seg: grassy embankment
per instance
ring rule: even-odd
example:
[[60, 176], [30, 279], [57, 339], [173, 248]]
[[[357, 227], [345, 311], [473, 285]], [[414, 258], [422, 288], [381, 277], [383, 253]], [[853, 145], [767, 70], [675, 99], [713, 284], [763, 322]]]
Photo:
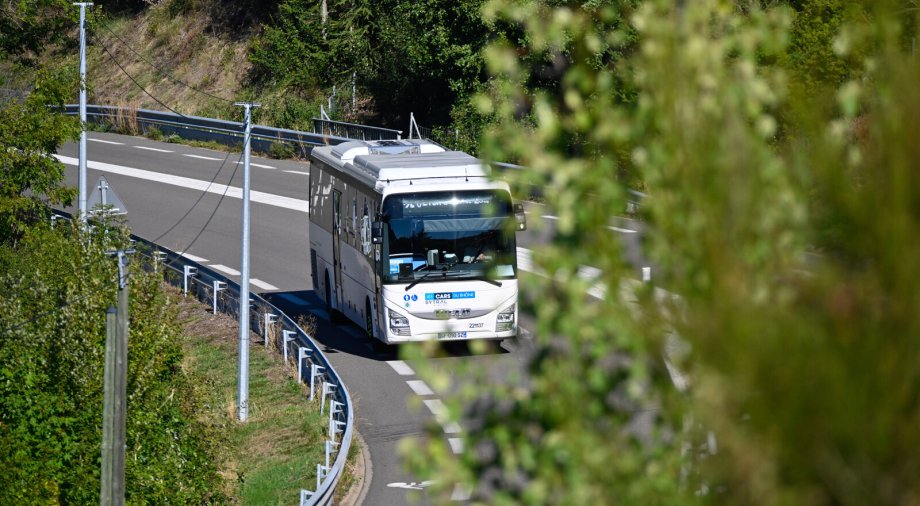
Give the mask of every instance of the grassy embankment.
[[[242, 504], [289, 504], [296, 501], [301, 488], [314, 489], [316, 465], [324, 460], [326, 417], [320, 415], [318, 402], [308, 402], [308, 388], [296, 382], [296, 372], [292, 365], [286, 364], [277, 350], [266, 350], [257, 336], [253, 335], [250, 351], [250, 409], [248, 422], [237, 422], [236, 405], [238, 370], [238, 346], [237, 323], [227, 315], [213, 315], [202, 305], [194, 301], [183, 301], [180, 296], [179, 320], [186, 336], [183, 343], [185, 359], [183, 366], [192, 379], [203, 408], [199, 419], [223, 433], [225, 448], [219, 466], [227, 487], [226, 495], [237, 498]], [[343, 477], [340, 488], [342, 496], [354, 479], [350, 475]], [[359, 449], [354, 445], [350, 456], [352, 462]]]

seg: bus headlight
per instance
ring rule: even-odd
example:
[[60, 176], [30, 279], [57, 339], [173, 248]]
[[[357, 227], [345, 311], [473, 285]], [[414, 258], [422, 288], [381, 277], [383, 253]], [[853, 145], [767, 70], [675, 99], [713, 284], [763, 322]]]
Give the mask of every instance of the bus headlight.
[[511, 305], [511, 306], [497, 315], [496, 326], [496, 331], [499, 332], [508, 331], [512, 330], [514, 326], [516, 305]]
[[389, 326], [391, 333], [400, 336], [410, 336], [409, 321], [407, 317], [395, 311], [389, 311]]

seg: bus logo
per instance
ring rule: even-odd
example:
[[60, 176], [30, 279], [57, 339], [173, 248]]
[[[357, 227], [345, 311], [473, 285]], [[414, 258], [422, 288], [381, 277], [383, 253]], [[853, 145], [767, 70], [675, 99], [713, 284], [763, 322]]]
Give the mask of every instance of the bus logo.
[[429, 293], [425, 293], [425, 300], [428, 301], [440, 300], [463, 299], [470, 299], [475, 298], [475, 291], [464, 291], [462, 292], [451, 292]]

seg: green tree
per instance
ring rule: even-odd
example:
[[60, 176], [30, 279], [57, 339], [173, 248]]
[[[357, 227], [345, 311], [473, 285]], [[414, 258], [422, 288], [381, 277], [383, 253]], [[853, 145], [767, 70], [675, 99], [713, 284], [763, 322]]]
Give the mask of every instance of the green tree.
[[[843, 24], [832, 39], [848, 29], [854, 45], [837, 48], [836, 58], [858, 62], [806, 98], [790, 92], [789, 45], [797, 13], [785, 7], [760, 7], [760, 2], [646, 0], [628, 16], [640, 43], [625, 65], [599, 68], [588, 63], [597, 46], [621, 43], [622, 34], [595, 31], [592, 18], [574, 6], [495, 1], [485, 12], [520, 24], [530, 49], [547, 54], [566, 49], [570, 61], [555, 90], [531, 93], [528, 84], [537, 68], [508, 44], [491, 47], [487, 56], [496, 86], [476, 103], [498, 121], [483, 138], [483, 153], [494, 159], [517, 159], [532, 169], [519, 182], [543, 185], [547, 204], [560, 219], [549, 243], [535, 253], [535, 265], [548, 275], [524, 280], [525, 292], [537, 293], [535, 351], [527, 363], [527, 380], [495, 386], [485, 379], [451, 408], [468, 421], [463, 454], [455, 458], [441, 437], [432, 437], [429, 450], [409, 457], [416, 472], [440, 477], [448, 499], [455, 479], [471, 489], [474, 502], [486, 504], [914, 504], [920, 496], [920, 470], [914, 450], [920, 438], [920, 360], [913, 337], [920, 333], [920, 259], [912, 253], [920, 247], [920, 177], [915, 169], [920, 131], [920, 66], [903, 34], [917, 27], [917, 13], [886, 2], [847, 5], [872, 14]], [[619, 242], [603, 228], [625, 207], [625, 188], [616, 175], [625, 162], [646, 182], [649, 198], [641, 205], [656, 288], [629, 281], [636, 273], [622, 263]], [[635, 89], [634, 106], [617, 100], [614, 72]], [[598, 266], [603, 274], [589, 282], [577, 275], [580, 265]], [[607, 289], [600, 300], [586, 294], [592, 282]], [[574, 138], [584, 138], [593, 151], [570, 149]], [[808, 108], [812, 99], [830, 100], [834, 108]], [[450, 383], [434, 370], [432, 383]], [[855, 48], [871, 48], [863, 59]]]
[[51, 156], [56, 152], [63, 142], [76, 139], [80, 124], [73, 118], [64, 116], [61, 111], [66, 100], [70, 98], [76, 82], [72, 75], [65, 72], [40, 71], [35, 74], [34, 88], [25, 101], [6, 104], [0, 112], [0, 192], [0, 243], [15, 243], [29, 225], [49, 216], [48, 204], [67, 204], [75, 197], [75, 190], [64, 186], [64, 166]]

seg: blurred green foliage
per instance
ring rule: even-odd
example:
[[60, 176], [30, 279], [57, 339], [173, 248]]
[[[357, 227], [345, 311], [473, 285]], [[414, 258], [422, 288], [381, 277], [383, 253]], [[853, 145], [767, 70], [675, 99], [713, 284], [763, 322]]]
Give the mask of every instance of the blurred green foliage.
[[[104, 253], [102, 238], [91, 238], [62, 222], [53, 230], [41, 225], [31, 226], [16, 248], [0, 247], [0, 423], [0, 464], [4, 477], [0, 489], [0, 504], [32, 504], [40, 502], [89, 503], [98, 502], [103, 388], [103, 364], [106, 308], [115, 303], [117, 271], [115, 261]], [[126, 496], [129, 502], [172, 503], [210, 503], [227, 501], [219, 492], [221, 481], [214, 463], [217, 436], [195, 419], [198, 400], [180, 366], [182, 356], [175, 308], [161, 290], [161, 278], [132, 265], [127, 405]], [[108, 247], [127, 244], [124, 233], [108, 233]]]
[[[116, 263], [103, 251], [128, 244], [125, 229], [112, 222], [90, 234], [61, 222], [51, 230], [49, 204], [68, 203], [76, 192], [64, 186], [64, 166], [52, 156], [64, 141], [73, 138], [79, 127], [75, 120], [62, 115], [61, 108], [67, 89], [75, 88], [70, 74], [39, 71], [32, 92], [23, 101], [6, 103], [0, 111], [0, 326], [0, 480], [0, 504], [29, 504], [51, 502], [83, 504], [98, 502], [103, 391], [102, 386], [106, 309], [116, 301]], [[197, 401], [179, 364], [182, 356], [174, 308], [161, 291], [161, 279], [134, 265], [131, 281], [131, 325], [129, 351], [126, 477], [128, 501], [159, 503], [195, 503], [226, 502], [217, 485], [222, 482], [213, 462], [216, 437], [195, 419]]]
[[[534, 263], [546, 276], [523, 277], [523, 299], [536, 317], [533, 355], [527, 359], [526, 377], [502, 384], [474, 378], [450, 411], [465, 424], [464, 453], [455, 457], [437, 429], [424, 449], [406, 454], [414, 472], [440, 479], [432, 493], [447, 502], [457, 482], [465, 484], [478, 504], [917, 504], [920, 499], [920, 358], [916, 338], [920, 331], [920, 173], [920, 64], [912, 40], [920, 12], [901, 2], [762, 2], [645, 0], [628, 7], [611, 3], [554, 3], [494, 1], [485, 7], [487, 17], [516, 25], [533, 54], [565, 54], [567, 63], [555, 87], [535, 90], [528, 84], [543, 70], [536, 60], [521, 57], [520, 47], [501, 41], [486, 51], [493, 84], [474, 103], [495, 120], [482, 139], [482, 154], [494, 160], [514, 159], [532, 169], [518, 174], [517, 185], [541, 185], [548, 205], [559, 218], [550, 243], [534, 251]], [[634, 282], [635, 269], [624, 264], [620, 241], [604, 228], [626, 205], [626, 171], [644, 183], [648, 196], [641, 209], [655, 287]], [[633, 35], [636, 46], [621, 59], [598, 65], [597, 49], [626, 45]], [[629, 28], [596, 30], [597, 19], [629, 19]], [[577, 275], [584, 264], [600, 268], [602, 277], [588, 282]], [[447, 385], [452, 380], [433, 368], [427, 374], [434, 385]], [[602, 299], [586, 294], [594, 281], [606, 289]], [[620, 82], [632, 89], [624, 101]]]

